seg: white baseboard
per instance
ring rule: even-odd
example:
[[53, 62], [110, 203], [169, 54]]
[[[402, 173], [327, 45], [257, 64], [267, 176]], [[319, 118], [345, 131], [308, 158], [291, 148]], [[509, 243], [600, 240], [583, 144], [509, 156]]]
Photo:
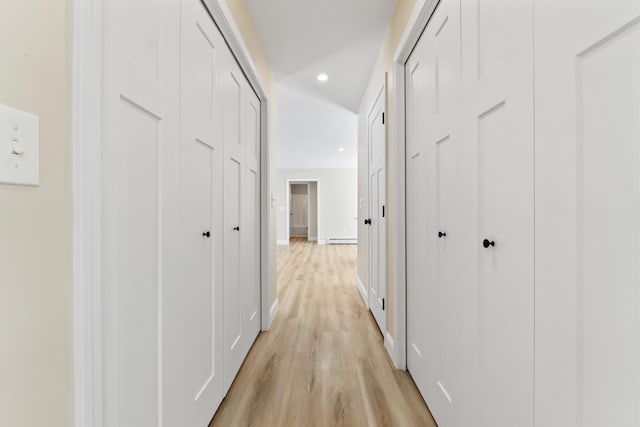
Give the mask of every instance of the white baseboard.
[[326, 241], [327, 244], [357, 244], [357, 238], [327, 238]]
[[279, 310], [279, 300], [277, 297], [270, 309], [270, 318], [269, 325], [270, 327]]
[[368, 292], [364, 286], [359, 276], [356, 276], [356, 281], [358, 290], [363, 299], [365, 306], [369, 307], [368, 300]]
[[326, 245], [327, 243], [327, 239], [318, 239], [318, 245]]
[[385, 348], [387, 351], [396, 368], [398, 368], [399, 365], [397, 360], [397, 356], [395, 350], [393, 337], [387, 332], [385, 335], [384, 342]]
[[318, 238], [316, 237], [308, 237], [307, 240], [310, 241], [318, 241]]
[[277, 245], [289, 245], [289, 241], [287, 240], [277, 240]]

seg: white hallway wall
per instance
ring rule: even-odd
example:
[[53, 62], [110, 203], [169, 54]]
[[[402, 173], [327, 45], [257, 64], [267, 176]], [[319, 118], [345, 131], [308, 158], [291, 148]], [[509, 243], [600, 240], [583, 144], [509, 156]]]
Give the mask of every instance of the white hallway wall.
[[318, 241], [322, 242], [328, 238], [336, 237], [353, 238], [357, 237], [357, 210], [358, 206], [357, 193], [357, 168], [345, 168], [343, 169], [279, 169], [277, 175], [276, 193], [277, 215], [277, 238], [279, 243], [286, 242], [287, 217], [288, 213], [286, 193], [287, 189], [287, 180], [318, 180]]
[[71, 1], [25, 0], [5, 0], [0, 8], [0, 97], [0, 103], [32, 113], [40, 117], [40, 185], [36, 187], [0, 185], [0, 426], [21, 427], [41, 426], [66, 427], [73, 425], [72, 229], [71, 104]]

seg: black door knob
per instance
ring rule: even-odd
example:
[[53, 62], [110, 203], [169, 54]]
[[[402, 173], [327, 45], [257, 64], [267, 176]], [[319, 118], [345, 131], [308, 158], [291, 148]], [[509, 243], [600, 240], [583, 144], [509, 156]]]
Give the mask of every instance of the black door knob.
[[364, 222], [365, 225], [371, 225], [372, 221], [371, 223], [372, 220], [369, 218], [367, 219], [365, 219]]
[[240, 229], [240, 227], [238, 226], [236, 226], [232, 229], [235, 231], [239, 231]]
[[495, 242], [493, 241], [489, 241], [488, 239], [484, 239], [483, 244], [484, 248], [494, 247], [495, 246]]
[[447, 236], [446, 232], [440, 232], [439, 230], [438, 234], [438, 238], [442, 238]]
[[211, 234], [210, 231], [205, 231], [207, 232], [203, 232], [202, 235], [203, 237], [210, 238]]

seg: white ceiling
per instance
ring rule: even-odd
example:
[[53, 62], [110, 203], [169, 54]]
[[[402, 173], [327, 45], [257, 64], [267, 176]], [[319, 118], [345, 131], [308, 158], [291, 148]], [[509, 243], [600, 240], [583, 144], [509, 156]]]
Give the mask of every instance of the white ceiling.
[[[392, 0], [246, 0], [265, 49], [276, 79], [279, 83], [302, 89], [328, 99], [356, 113], [389, 23], [396, 1]], [[320, 73], [328, 74], [329, 82], [319, 83], [316, 76]]]
[[[277, 85], [276, 103], [278, 168], [357, 168], [357, 113], [373, 67], [386, 32], [396, 0], [246, 0], [274, 74]], [[322, 84], [316, 79], [319, 73], [326, 73], [330, 79]], [[345, 152], [338, 151], [341, 146]]]
[[[277, 84], [276, 100], [277, 104], [276, 127], [277, 167], [281, 169], [346, 168], [357, 168], [357, 134], [358, 118], [356, 114], [325, 99], [285, 85]], [[340, 151], [341, 146], [345, 151]]]

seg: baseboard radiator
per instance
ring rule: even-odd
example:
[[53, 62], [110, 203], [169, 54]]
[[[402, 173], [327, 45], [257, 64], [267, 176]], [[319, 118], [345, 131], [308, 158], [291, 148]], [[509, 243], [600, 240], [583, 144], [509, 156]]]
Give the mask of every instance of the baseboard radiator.
[[357, 244], [357, 238], [339, 238], [333, 237], [335, 238], [327, 238], [326, 244]]

